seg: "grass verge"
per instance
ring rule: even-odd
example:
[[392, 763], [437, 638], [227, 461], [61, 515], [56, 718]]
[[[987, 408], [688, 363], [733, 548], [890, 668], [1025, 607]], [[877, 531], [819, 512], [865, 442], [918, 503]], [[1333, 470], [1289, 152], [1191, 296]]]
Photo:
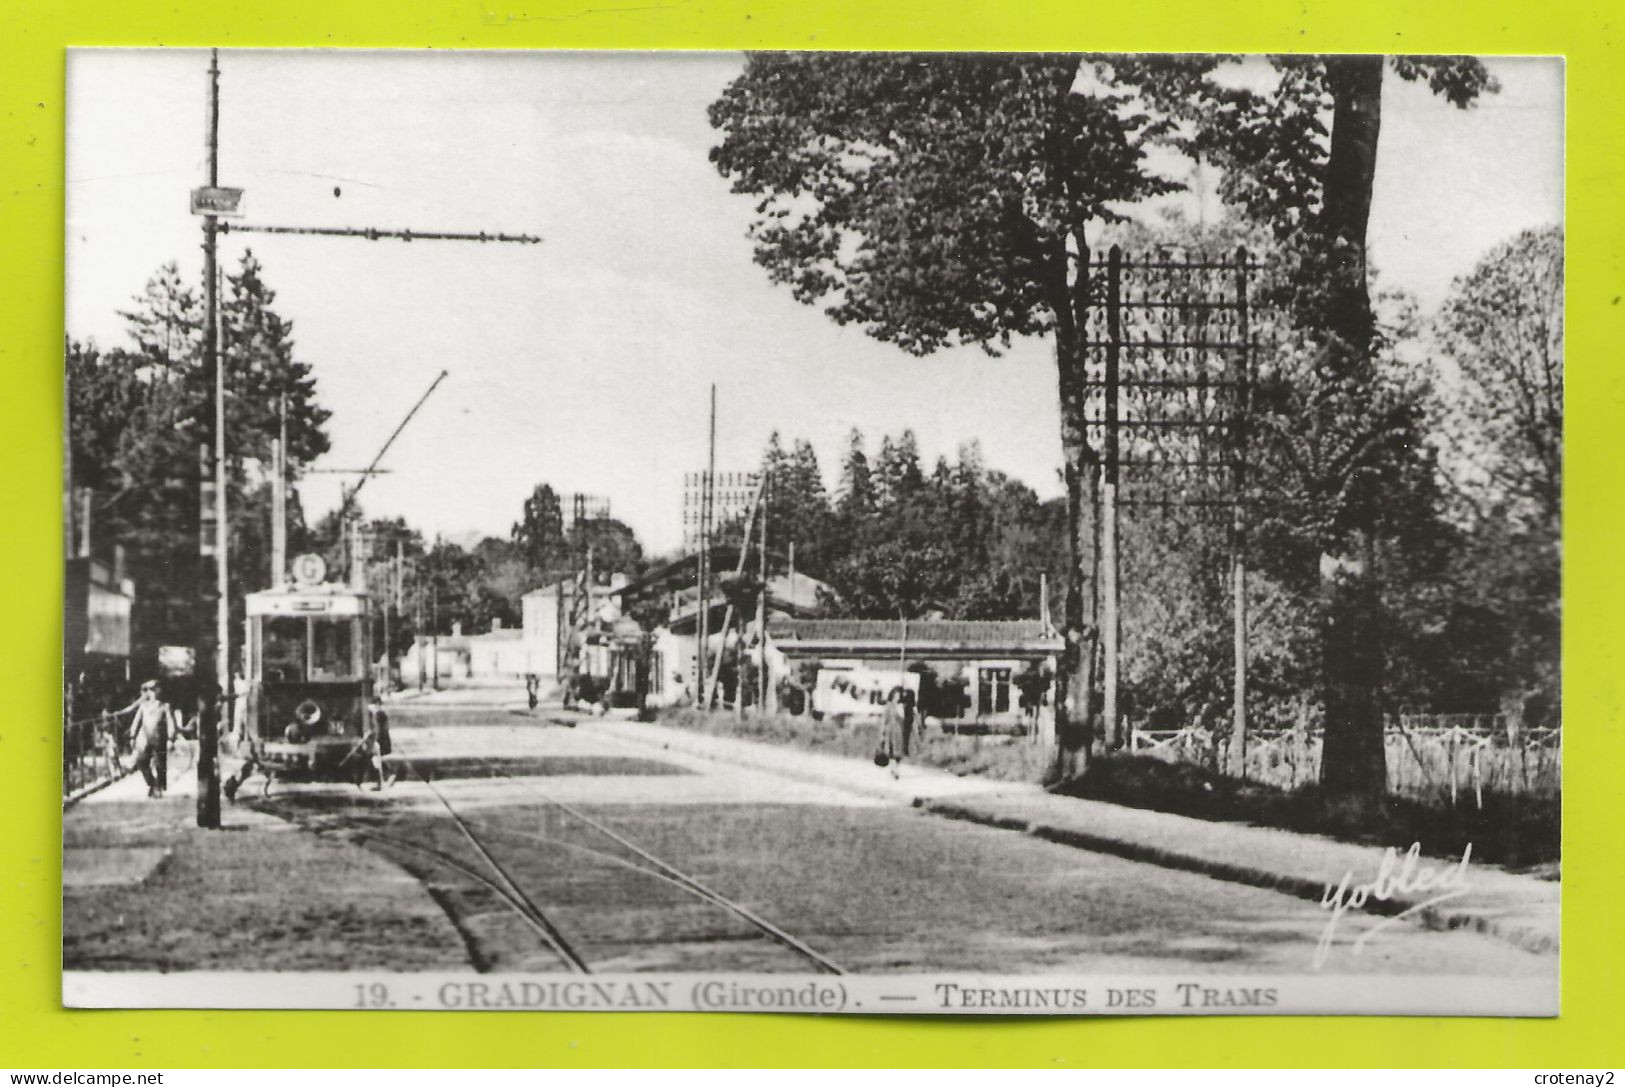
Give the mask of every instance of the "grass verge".
[[[1375, 820], [1352, 826], [1330, 815], [1317, 785], [1288, 790], [1232, 779], [1195, 764], [1170, 762], [1148, 756], [1119, 754], [1107, 759], [1092, 759], [1082, 776], [1057, 783], [1052, 753], [1025, 737], [952, 735], [932, 728], [917, 739], [909, 761], [960, 775], [1047, 785], [1053, 793], [1221, 822], [1232, 822], [1321, 835], [1362, 844], [1386, 845], [1417, 842], [1430, 857], [1458, 857], [1471, 844], [1474, 859], [1557, 879], [1560, 854], [1560, 798], [1485, 792], [1482, 807], [1470, 799], [1452, 806], [1445, 798], [1433, 803], [1408, 797], [1389, 797]], [[691, 731], [868, 760], [878, 748], [880, 724], [782, 715], [738, 718], [729, 713], [678, 708], [660, 714], [661, 723]]]

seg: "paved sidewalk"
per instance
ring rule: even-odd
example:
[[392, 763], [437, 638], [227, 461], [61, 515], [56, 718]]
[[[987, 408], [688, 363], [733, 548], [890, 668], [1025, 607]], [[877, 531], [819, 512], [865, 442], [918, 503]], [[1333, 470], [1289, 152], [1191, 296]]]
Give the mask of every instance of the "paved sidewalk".
[[[1079, 848], [1265, 888], [1319, 902], [1348, 875], [1350, 890], [1375, 879], [1384, 860], [1384, 848], [1235, 823], [1223, 823], [1051, 794], [1037, 786], [962, 777], [931, 768], [906, 765], [899, 781], [868, 761], [648, 724], [607, 719], [582, 725], [638, 742], [908, 803], [938, 815], [1016, 831]], [[1431, 905], [1428, 892], [1396, 890], [1387, 901], [1367, 901], [1365, 911], [1406, 916], [1431, 929], [1471, 928], [1534, 953], [1555, 953], [1559, 944], [1560, 884], [1471, 862], [1466, 871], [1467, 894]], [[1431, 872], [1453, 867], [1448, 861], [1424, 859], [1419, 868]], [[1411, 843], [1393, 843], [1401, 859]]]
[[246, 805], [223, 803], [219, 831], [197, 828], [195, 774], [172, 772], [166, 797], [149, 800], [140, 774], [129, 775], [72, 805], [63, 812], [63, 951], [66, 970], [243, 970], [316, 969], [463, 969], [468, 965], [467, 950], [456, 928], [422, 883], [402, 869], [362, 847], [334, 836], [312, 834]]

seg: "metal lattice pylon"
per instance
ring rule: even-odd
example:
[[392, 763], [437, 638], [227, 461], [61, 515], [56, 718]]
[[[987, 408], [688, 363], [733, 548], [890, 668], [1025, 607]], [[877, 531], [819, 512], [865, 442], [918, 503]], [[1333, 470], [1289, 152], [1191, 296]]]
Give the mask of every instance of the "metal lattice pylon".
[[1135, 259], [1114, 246], [1103, 260], [1085, 254], [1079, 266], [1090, 305], [1084, 335], [1084, 409], [1086, 442], [1100, 454], [1100, 514], [1097, 522], [1096, 585], [1103, 656], [1105, 741], [1119, 747], [1125, 735], [1119, 720], [1120, 585], [1118, 539], [1119, 513], [1124, 508], [1198, 511], [1203, 521], [1227, 522], [1233, 602], [1234, 684], [1228, 771], [1239, 777], [1245, 772], [1246, 683], [1245, 508], [1248, 397], [1256, 348], [1249, 293], [1254, 265], [1244, 248], [1224, 257], [1175, 258], [1160, 254]]

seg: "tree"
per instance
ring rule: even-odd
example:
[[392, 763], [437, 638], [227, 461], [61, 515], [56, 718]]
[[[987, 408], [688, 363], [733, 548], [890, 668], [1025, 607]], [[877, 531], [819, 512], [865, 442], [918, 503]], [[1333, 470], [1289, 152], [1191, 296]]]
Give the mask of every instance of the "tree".
[[[123, 312], [132, 347], [103, 352], [91, 345], [69, 343], [67, 353], [69, 425], [74, 485], [93, 488], [92, 517], [100, 548], [116, 542], [126, 547], [138, 593], [132, 616], [132, 637], [142, 653], [159, 644], [190, 644], [210, 620], [199, 611], [196, 569], [201, 443], [211, 431], [214, 385], [202, 362], [202, 306], [172, 261], [154, 273], [130, 310]], [[235, 596], [269, 585], [269, 441], [279, 433], [276, 408], [280, 393], [287, 392], [291, 466], [295, 471], [327, 449], [327, 411], [318, 404], [309, 366], [294, 359], [291, 327], [270, 308], [275, 294], [264, 284], [261, 266], [248, 254], [238, 275], [230, 278], [222, 338], [226, 375], [228, 514], [230, 520], [232, 589]], [[296, 493], [289, 498], [290, 521], [301, 523]]]
[[924, 484], [916, 438], [912, 430], [906, 430], [895, 442], [888, 436], [883, 436], [881, 448], [875, 464], [874, 477], [878, 503], [883, 506], [897, 505], [908, 501], [919, 493]]
[[[752, 232], [758, 262], [800, 300], [916, 355], [969, 343], [995, 354], [1017, 336], [1050, 334], [1055, 348], [1072, 558], [1068, 569], [1066, 682], [1056, 709], [1069, 744], [1080, 744], [1090, 701], [1084, 586], [1091, 584], [1092, 539], [1088, 525], [1099, 454], [1085, 441], [1083, 331], [1088, 314], [1088, 226], [1119, 219], [1117, 206], [1178, 188], [1149, 169], [1147, 149], [1172, 128], [1135, 107], [1131, 86], [1117, 84], [1108, 66], [1067, 56], [775, 55], [752, 55], [744, 72], [711, 107], [711, 123], [723, 133], [711, 159], [738, 191], [759, 198]], [[1077, 92], [1082, 67], [1095, 86]]]
[[796, 549], [798, 568], [815, 574], [824, 572], [830, 564], [831, 510], [816, 452], [805, 439], [796, 439], [791, 452], [769, 479], [769, 545], [771, 550], [783, 552], [792, 542]]
[[565, 538], [562, 507], [558, 496], [550, 485], [543, 483], [536, 486], [524, 503], [522, 517], [512, 528], [512, 539], [521, 557], [538, 577], [546, 577], [559, 571], [567, 556], [567, 542]]
[[1563, 231], [1555, 227], [1523, 232], [1499, 246], [1456, 283], [1435, 322], [1437, 338], [1453, 369], [1441, 378], [1435, 409], [1445, 455], [1444, 470], [1454, 489], [1465, 541], [1458, 553], [1457, 574], [1462, 623], [1489, 629], [1484, 641], [1505, 646], [1501, 656], [1489, 659], [1481, 684], [1537, 718], [1558, 718], [1560, 678], [1562, 532], [1561, 527], [1563, 407]]
[[1561, 516], [1563, 409], [1563, 230], [1555, 227], [1523, 232], [1494, 249], [1468, 275], [1457, 280], [1436, 321], [1437, 340], [1456, 370], [1439, 411], [1455, 484], [1475, 517], [1508, 517], [1525, 526], [1535, 526], [1555, 540]]
[[198, 291], [185, 282], [175, 261], [171, 261], [160, 267], [147, 282], [132, 309], [118, 313], [126, 321], [127, 331], [139, 360], [131, 368], [146, 371], [146, 376], [177, 380], [199, 364], [202, 352], [203, 302]]
[[588, 548], [592, 548], [593, 566], [596, 578], [619, 572], [635, 578], [643, 569], [643, 550], [632, 529], [621, 521], [611, 518], [591, 518], [573, 524], [569, 533], [569, 554], [575, 557], [577, 563], [584, 561]]
[[[272, 308], [276, 295], [264, 279], [264, 269], [251, 250], [245, 250], [237, 273], [227, 276], [227, 287], [221, 307], [221, 346], [226, 368], [228, 454], [236, 463], [248, 459], [270, 463], [270, 443], [281, 431], [279, 412], [284, 404], [287, 410], [287, 459], [296, 467], [312, 462], [330, 448], [324, 428], [331, 413], [317, 403], [311, 365], [296, 359], [291, 324]], [[204, 401], [212, 396], [212, 389], [202, 390]]]
[[199, 461], [192, 426], [195, 416], [177, 379], [142, 356], [122, 351], [102, 352], [93, 345], [69, 342], [66, 353], [68, 428], [73, 488], [90, 488], [90, 537], [93, 552], [105, 558], [116, 544], [126, 548], [129, 574], [138, 586], [132, 614], [132, 642], [141, 654], [160, 644], [191, 643], [202, 619], [196, 608], [196, 574]]
[[1281, 572], [1286, 579], [1318, 577], [1324, 743], [1321, 780], [1333, 809], [1357, 821], [1373, 816], [1386, 789], [1383, 719], [1385, 659], [1382, 563], [1418, 537], [1434, 477], [1422, 450], [1423, 417], [1416, 397], [1386, 378], [1381, 366], [1385, 347], [1372, 304], [1367, 238], [1377, 161], [1385, 68], [1408, 80], [1425, 80], [1432, 90], [1462, 109], [1495, 87], [1482, 63], [1467, 57], [1272, 57], [1278, 80], [1271, 93], [1224, 86], [1210, 77], [1223, 58], [1122, 59], [1117, 68], [1127, 79], [1142, 76], [1150, 99], [1171, 115], [1195, 123], [1185, 149], [1210, 157], [1223, 168], [1222, 195], [1272, 230], [1286, 259], [1279, 290], [1302, 334], [1302, 363], [1263, 395], [1266, 440], [1293, 470], [1297, 508], [1286, 512], [1284, 536], [1306, 546], [1283, 548], [1295, 568]]
[[864, 450], [864, 439], [860, 431], [855, 428], [850, 433], [847, 452], [842, 464], [840, 487], [836, 508], [839, 513], [849, 516], [864, 516], [872, 509], [876, 500], [870, 466]]

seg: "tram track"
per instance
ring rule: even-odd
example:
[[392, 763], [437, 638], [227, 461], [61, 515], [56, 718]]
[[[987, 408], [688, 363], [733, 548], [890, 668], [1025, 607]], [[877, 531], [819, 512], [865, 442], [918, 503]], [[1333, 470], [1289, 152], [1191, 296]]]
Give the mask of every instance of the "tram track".
[[752, 911], [742, 904], [718, 892], [659, 858], [600, 821], [593, 818], [573, 806], [548, 795], [530, 783], [492, 766], [497, 775], [520, 785], [543, 802], [573, 818], [631, 852], [650, 866], [645, 868], [607, 851], [514, 831], [502, 832], [542, 844], [580, 851], [662, 880], [741, 919], [770, 939], [810, 961], [822, 971], [837, 975], [845, 974], [845, 970], [798, 938]]
[[[567, 864], [567, 875], [590, 874], [594, 868], [607, 869], [655, 882], [729, 916], [742, 932], [786, 950], [818, 972], [840, 975], [846, 970], [811, 946], [746, 906], [658, 856], [605, 822], [544, 792], [532, 782], [508, 773], [494, 760], [480, 760], [492, 776], [503, 778], [525, 790], [542, 810], [555, 811], [576, 830], [606, 841], [607, 846], [500, 826], [463, 812], [434, 780], [432, 763], [401, 756], [398, 761], [428, 790], [468, 851], [454, 850], [389, 829], [358, 822], [352, 814], [331, 819], [301, 820], [319, 830], [346, 831], [360, 843], [411, 861], [408, 871], [438, 868], [488, 893], [505, 911], [517, 917], [564, 969], [580, 974], [594, 973], [589, 954], [591, 941], [570, 937], [556, 916], [558, 910], [537, 893], [535, 882], [515, 869], [545, 853]], [[489, 969], [496, 956], [475, 951], [479, 938], [467, 923], [475, 914], [461, 914], [454, 905], [455, 895], [435, 895], [462, 933], [478, 969]], [[534, 852], [514, 856], [517, 843]], [[713, 935], [699, 938], [708, 944], [726, 938]]]

